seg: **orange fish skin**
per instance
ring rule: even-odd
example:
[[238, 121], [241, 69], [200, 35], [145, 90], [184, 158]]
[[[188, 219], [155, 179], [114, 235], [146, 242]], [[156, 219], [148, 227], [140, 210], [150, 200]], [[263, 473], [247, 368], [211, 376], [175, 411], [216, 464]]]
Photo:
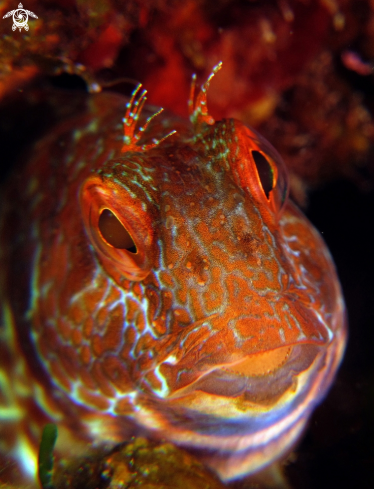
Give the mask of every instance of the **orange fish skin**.
[[[60, 428], [57, 456], [66, 456], [79, 442], [118, 443], [140, 432], [191, 448], [226, 481], [256, 472], [285, 454], [297, 441], [312, 411], [326, 393], [342, 357], [346, 340], [345, 306], [333, 261], [319, 233], [287, 197], [287, 172], [279, 155], [261, 136], [237, 120], [229, 119], [216, 122], [206, 113], [204, 86], [192, 108], [191, 123], [163, 114], [152, 120], [144, 131], [137, 132], [147, 121], [136, 98], [130, 102], [108, 92], [89, 97], [84, 113], [61, 124], [36, 145], [22, 173], [15, 174], [7, 185], [0, 224], [1, 258], [2, 318], [0, 333], [1, 403], [0, 431], [7, 449], [26, 478], [35, 477], [35, 450], [44, 424], [53, 421]], [[113, 246], [113, 236], [104, 229], [102, 214], [107, 208], [116, 217], [134, 249]], [[178, 132], [157, 144], [173, 128]], [[125, 138], [123, 134], [123, 113], [125, 117]]]

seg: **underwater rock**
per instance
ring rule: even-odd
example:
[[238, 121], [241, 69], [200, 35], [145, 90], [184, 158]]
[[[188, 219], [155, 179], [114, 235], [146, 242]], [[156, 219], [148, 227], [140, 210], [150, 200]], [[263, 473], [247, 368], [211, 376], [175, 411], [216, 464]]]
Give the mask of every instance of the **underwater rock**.
[[108, 454], [79, 461], [68, 462], [66, 467], [58, 469], [54, 478], [55, 489], [136, 489], [140, 488], [147, 489], [225, 489], [223, 485], [216, 476], [194, 457], [187, 452], [169, 443], [150, 441], [143, 438], [135, 438], [128, 444], [119, 446]]

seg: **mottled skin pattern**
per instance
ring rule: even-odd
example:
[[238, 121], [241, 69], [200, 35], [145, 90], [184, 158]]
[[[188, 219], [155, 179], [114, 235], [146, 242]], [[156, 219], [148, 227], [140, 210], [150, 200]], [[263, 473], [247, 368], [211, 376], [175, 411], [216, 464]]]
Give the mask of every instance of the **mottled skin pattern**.
[[[3, 304], [0, 359], [1, 375], [0, 420], [1, 450], [17, 460], [26, 477], [35, 471], [35, 449], [43, 424], [55, 420], [59, 428], [58, 454], [70, 453], [81, 441], [118, 442], [140, 432], [191, 448], [226, 481], [254, 472], [286, 453], [298, 438], [311, 412], [328, 388], [341, 358], [345, 342], [344, 305], [337, 276], [329, 252], [316, 230], [287, 197], [287, 175], [280, 157], [268, 143], [237, 120], [214, 121], [206, 112], [206, 84], [191, 105], [191, 123], [158, 114], [144, 131], [136, 131], [146, 120], [144, 112], [137, 122], [143, 99], [135, 99], [126, 113], [124, 139], [122, 118], [126, 110], [126, 100], [110, 93], [89, 97], [84, 114], [61, 124], [34, 147], [29, 163], [8, 183], [1, 221], [1, 279]], [[103, 209], [109, 209], [129, 232], [137, 253], [111, 246], [104, 237], [98, 222]], [[251, 151], [260, 152], [271, 167], [272, 190], [266, 195]], [[154, 143], [174, 129], [178, 131], [158, 144]]]

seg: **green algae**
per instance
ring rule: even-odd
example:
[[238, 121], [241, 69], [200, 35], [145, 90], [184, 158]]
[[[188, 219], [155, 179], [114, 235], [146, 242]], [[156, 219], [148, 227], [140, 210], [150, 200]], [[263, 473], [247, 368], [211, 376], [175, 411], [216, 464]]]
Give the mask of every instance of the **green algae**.
[[57, 438], [58, 433], [56, 425], [52, 423], [45, 425], [43, 431], [41, 441], [39, 448], [38, 463], [38, 474], [39, 480], [43, 489], [54, 489], [54, 486], [52, 482], [53, 470], [54, 462], [53, 451]]

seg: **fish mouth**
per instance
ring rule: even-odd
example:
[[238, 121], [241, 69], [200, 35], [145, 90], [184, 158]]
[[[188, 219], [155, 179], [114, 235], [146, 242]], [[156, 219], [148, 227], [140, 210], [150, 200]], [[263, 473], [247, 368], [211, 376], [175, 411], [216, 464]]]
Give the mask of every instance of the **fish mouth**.
[[220, 367], [225, 371], [241, 376], [250, 377], [267, 375], [284, 365], [292, 351], [292, 346], [285, 346], [276, 349], [247, 356], [237, 362]]
[[192, 383], [173, 392], [168, 398], [177, 400], [187, 395], [193, 394], [198, 391], [217, 396], [232, 398], [244, 396], [247, 401], [266, 406], [274, 404], [287, 390], [296, 388], [298, 374], [311, 366], [321, 350], [320, 345], [307, 344], [283, 346], [282, 347], [267, 351], [248, 355], [240, 360], [230, 363], [218, 365], [213, 369], [202, 375]]
[[194, 394], [198, 390], [213, 395], [229, 397], [245, 396], [254, 402], [271, 403], [280, 395], [297, 384], [300, 372], [309, 368], [319, 352], [325, 351], [330, 342], [333, 333], [323, 316], [302, 302], [283, 299], [269, 301], [267, 297], [260, 297], [248, 304], [242, 303], [240, 315], [236, 307], [221, 314], [215, 314], [195, 322], [183, 330], [178, 339], [179, 349], [175, 353], [175, 342], [164, 360], [160, 363], [154, 376], [156, 381], [162, 388], [158, 388], [157, 395], [171, 400]]

